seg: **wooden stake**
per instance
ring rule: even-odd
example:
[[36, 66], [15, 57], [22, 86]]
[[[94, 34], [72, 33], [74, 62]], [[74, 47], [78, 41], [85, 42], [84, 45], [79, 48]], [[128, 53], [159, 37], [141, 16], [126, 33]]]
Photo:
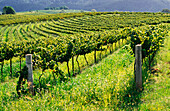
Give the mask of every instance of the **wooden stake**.
[[28, 76], [27, 80], [30, 94], [34, 95], [33, 82], [33, 74], [32, 61], [32, 54], [27, 54], [26, 57], [26, 65], [28, 69]]
[[140, 90], [142, 89], [142, 45], [139, 44], [135, 46], [135, 57], [136, 65], [135, 70], [135, 74], [136, 80], [135, 78], [136, 82], [136, 88]]

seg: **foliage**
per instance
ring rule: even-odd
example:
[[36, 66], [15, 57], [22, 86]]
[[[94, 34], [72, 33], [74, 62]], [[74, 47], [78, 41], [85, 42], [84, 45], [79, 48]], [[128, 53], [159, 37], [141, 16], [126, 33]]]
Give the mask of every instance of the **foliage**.
[[[27, 95], [23, 96], [15, 101], [12, 100], [4, 86], [0, 86], [0, 97], [1, 109], [4, 110], [24, 109], [33, 107], [36, 110], [46, 108], [50, 110], [74, 110], [104, 110], [122, 110], [118, 109], [127, 106], [135, 106], [139, 103], [136, 100], [141, 97], [133, 88], [133, 84], [134, 79], [133, 74], [133, 66], [134, 58], [128, 51], [121, 49], [114, 53], [112, 57], [108, 57], [106, 61], [103, 60], [101, 64], [95, 65], [85, 72], [83, 72], [79, 75], [74, 75], [74, 68], [72, 63], [72, 72], [69, 71], [69, 61], [74, 61], [74, 57], [76, 57], [77, 66], [84, 63], [78, 63], [78, 57], [82, 56], [93, 64], [96, 56], [107, 56], [107, 49], [113, 50], [113, 44], [120, 46], [120, 42], [130, 37], [131, 48], [134, 50], [134, 46], [140, 42], [143, 46], [143, 58], [147, 58], [148, 54], [152, 54], [159, 49], [169, 29], [169, 27], [165, 25], [157, 25], [161, 23], [168, 22], [169, 16], [165, 14], [155, 13], [111, 12], [95, 13], [91, 13], [65, 14], [58, 15], [59, 18], [54, 18], [57, 16], [49, 15], [43, 16], [41, 19], [45, 19], [44, 17], [54, 19], [50, 21], [20, 24], [20, 19], [16, 20], [17, 24], [1, 26], [1, 30], [0, 47], [0, 61], [3, 65], [5, 61], [17, 57], [21, 58], [28, 54], [33, 54], [33, 65], [36, 72], [34, 72], [35, 80], [34, 78], [35, 90], [39, 93], [34, 97], [28, 97]], [[22, 88], [23, 78], [27, 78], [22, 75], [26, 69], [23, 69], [21, 72], [18, 88], [18, 93], [20, 90], [26, 93], [26, 88], [27, 84], [23, 85], [23, 91]], [[67, 63], [68, 73], [65, 73], [66, 68], [62, 68], [62, 64]], [[131, 97], [134, 92], [137, 96]], [[92, 56], [85, 58], [90, 53]], [[8, 19], [15, 17], [10, 15]], [[131, 102], [131, 100], [134, 100], [138, 103]], [[3, 67], [1, 67], [1, 74], [3, 71]], [[71, 78], [73, 75], [78, 77], [74, 78]], [[86, 65], [81, 65], [81, 69]], [[125, 47], [131, 52], [128, 47]], [[64, 15], [66, 18], [62, 18]], [[37, 21], [41, 21], [38, 18]], [[98, 51], [98, 54], [94, 53]], [[31, 102], [35, 103], [37, 104], [32, 104]], [[15, 104], [20, 104], [19, 106]], [[141, 19], [142, 17], [146, 18]]]
[[[121, 16], [116, 14], [116, 15], [111, 12], [106, 12], [108, 13], [102, 12], [104, 13], [81, 13], [84, 14], [89, 14], [86, 18], [86, 16], [78, 18], [70, 19], [73, 21], [66, 20], [68, 19], [56, 21], [58, 20], [55, 20], [37, 23], [23, 24], [14, 25], [7, 27], [1, 27], [7, 30], [3, 31], [7, 34], [3, 35], [0, 44], [1, 48], [0, 49], [1, 56], [0, 59], [1, 63], [2, 61], [11, 59], [14, 57], [24, 57], [27, 53], [34, 54], [34, 61], [35, 67], [41, 67], [43, 72], [44, 71], [49, 68], [52, 70], [57, 62], [68, 62], [73, 56], [77, 56], [84, 55], [85, 59], [86, 59], [85, 55], [94, 51], [103, 50], [102, 47], [105, 45], [109, 46], [111, 44], [115, 43], [121, 39], [125, 39], [130, 36], [131, 38], [131, 46], [134, 52], [135, 45], [140, 43], [143, 44], [143, 58], [147, 57], [149, 53], [152, 54], [161, 47], [161, 43], [166, 33], [166, 27], [161, 25], [159, 26], [147, 26], [142, 24], [144, 20], [148, 24], [150, 24], [150, 17], [154, 16], [150, 13], [131, 13], [120, 12]], [[149, 17], [144, 19], [139, 19], [139, 17], [135, 18], [133, 24], [131, 18], [139, 14], [142, 16], [149, 14]], [[166, 17], [159, 21], [155, 20], [151, 21], [154, 23], [160, 23], [169, 18], [165, 16]], [[143, 27], [133, 28], [129, 28], [127, 27], [141, 26]], [[119, 19], [119, 22], [112, 21], [112, 19]], [[110, 24], [114, 23], [114, 26], [110, 25]], [[160, 13], [155, 16], [160, 16]], [[71, 15], [70, 13], [65, 15]], [[129, 17], [126, 21], [124, 20]], [[98, 23], [98, 25], [95, 24]]]
[[[130, 84], [129, 81], [132, 76], [132, 70], [133, 65], [134, 57], [129, 54], [126, 50], [121, 50], [114, 54], [101, 61], [98, 65], [94, 65], [94, 67], [89, 68], [84, 71], [81, 75], [77, 75], [77, 77], [76, 78], [72, 78], [69, 82], [62, 82], [53, 86], [52, 84], [49, 84], [49, 89], [47, 90], [42, 90], [41, 94], [36, 93], [38, 94], [36, 96], [32, 97], [30, 97], [26, 95], [19, 99], [16, 98], [13, 102], [9, 95], [11, 95], [12, 97], [11, 90], [8, 96], [3, 94], [5, 94], [5, 90], [2, 89], [6, 85], [0, 86], [2, 93], [0, 93], [2, 100], [0, 108], [11, 110], [13, 110], [10, 108], [17, 109], [23, 109], [21, 110], [27, 109], [27, 110], [32, 108], [32, 110], [37, 109], [42, 110], [45, 108], [51, 110], [58, 110], [56, 109], [65, 110], [82, 110], [80, 109], [85, 110], [85, 109], [89, 110], [94, 108], [95, 109], [116, 109], [118, 102], [115, 97], [121, 98], [119, 97], [123, 96], [120, 94], [127, 88], [123, 87], [127, 84]], [[13, 85], [9, 85], [9, 86], [13, 91]], [[8, 102], [6, 102], [5, 98], [6, 96], [6, 98]], [[125, 84], [120, 84], [123, 82]], [[114, 67], [115, 68], [110, 68], [110, 67]], [[124, 68], [121, 67], [124, 66]], [[42, 97], [39, 96], [42, 95]], [[38, 103], [36, 104], [33, 103]]]
[[1, 14], [15, 14], [16, 13], [14, 9], [10, 6], [5, 6], [3, 9], [3, 13]]
[[46, 10], [62, 10], [62, 9], [66, 10], [70, 9], [66, 6], [62, 6], [60, 7], [47, 7], [43, 9]]
[[162, 12], [166, 13], [170, 13], [170, 9], [163, 9]]
[[143, 59], [149, 55], [154, 54], [160, 47], [161, 46], [165, 36], [166, 36], [167, 32], [166, 31], [166, 27], [162, 26], [156, 27], [150, 26], [152, 27], [148, 26], [150, 27], [145, 27], [142, 29], [141, 30], [137, 29], [132, 29], [132, 31], [130, 31], [131, 41], [131, 48], [133, 49], [134, 55], [135, 53], [135, 45], [140, 44], [142, 45], [142, 59]]
[[[74, 17], [82, 17], [89, 18], [85, 16], [89, 16], [87, 15], [95, 16], [96, 18], [96, 19], [94, 19], [91, 17], [90, 21], [86, 23], [88, 23], [91, 21], [99, 23], [98, 20], [101, 20], [101, 17], [107, 17], [103, 20], [107, 19], [106, 20], [106, 23], [110, 23], [113, 24], [112, 27], [116, 26], [123, 27], [127, 27], [132, 25], [135, 26], [141, 26], [147, 24], [151, 25], [155, 24], [154, 25], [162, 23], [168, 23], [169, 21], [169, 15], [165, 14], [158, 13], [140, 12], [93, 12], [95, 13], [90, 12], [86, 12], [84, 13], [63, 13], [59, 14], [41, 15], [6, 15], [0, 16], [0, 25], [21, 24], [19, 23], [33, 23], [43, 21], [45, 21], [50, 20], [48, 21], [55, 20], [61, 20]], [[94, 15], [103, 15], [100, 17]], [[96, 22], [95, 20], [97, 19], [97, 21]], [[113, 20], [118, 19], [115, 21]], [[112, 26], [109, 26], [109, 27], [110, 28]], [[120, 15], [120, 16], [118, 15], [119, 13]], [[112, 23], [110, 22], [114, 22]], [[105, 15], [107, 16], [104, 16]], [[113, 16], [110, 16], [111, 15]], [[142, 18], [144, 19], [141, 19]], [[126, 25], [123, 25], [124, 24]]]
[[[153, 66], [150, 73], [150, 77], [144, 83], [145, 90], [144, 90], [142, 95], [141, 96], [141, 104], [138, 105], [138, 110], [159, 110], [157, 111], [165, 110], [165, 111], [170, 109], [169, 106], [169, 101], [167, 97], [168, 97], [170, 92], [168, 87], [170, 87], [170, 81], [169, 76], [170, 68], [169, 70], [170, 62], [170, 43], [169, 45], [170, 40], [170, 36], [168, 37], [166, 37], [164, 43], [164, 47], [161, 47], [159, 51], [158, 52], [155, 57]], [[134, 108], [135, 110], [137, 109], [135, 108]]]

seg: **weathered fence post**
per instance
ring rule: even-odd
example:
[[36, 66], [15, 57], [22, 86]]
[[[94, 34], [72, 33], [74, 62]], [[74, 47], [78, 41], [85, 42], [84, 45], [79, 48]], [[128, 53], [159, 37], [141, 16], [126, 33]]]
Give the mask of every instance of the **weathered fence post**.
[[28, 76], [27, 80], [30, 94], [34, 95], [33, 82], [33, 74], [32, 61], [32, 54], [27, 54], [26, 57], [26, 65], [28, 69]]
[[135, 75], [136, 79], [135, 77], [136, 84], [136, 88], [141, 90], [142, 88], [142, 46], [143, 45], [139, 44], [135, 46], [135, 59], [136, 63], [135, 66], [136, 64], [135, 69]]

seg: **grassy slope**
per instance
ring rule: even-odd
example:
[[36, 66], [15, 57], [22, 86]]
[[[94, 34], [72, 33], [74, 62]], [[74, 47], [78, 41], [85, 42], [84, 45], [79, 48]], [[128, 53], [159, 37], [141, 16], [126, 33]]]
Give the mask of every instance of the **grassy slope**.
[[44, 94], [43, 93], [41, 98], [39, 94], [32, 98], [28, 96], [24, 96], [18, 100], [15, 89], [16, 87], [16, 79], [9, 81], [10, 82], [1, 83], [0, 90], [0, 101], [1, 105], [0, 109], [3, 110], [48, 110], [109, 110], [142, 110], [140, 111], [147, 110], [169, 110], [169, 82], [170, 84], [169, 75], [169, 65], [170, 59], [169, 55], [170, 45], [168, 44], [170, 40], [169, 36], [165, 41], [165, 47], [161, 48], [161, 49], [157, 56], [156, 55], [157, 65], [153, 67], [158, 71], [153, 75], [152, 73], [150, 78], [144, 83], [144, 91], [140, 93], [136, 93], [132, 90], [133, 72], [133, 64], [134, 58], [127, 51], [122, 49], [107, 57], [97, 64], [91, 67], [84, 70], [81, 74], [76, 77], [71, 79], [69, 82], [65, 83], [58, 84], [52, 88]]
[[[127, 51], [122, 49], [118, 51], [104, 59], [98, 64], [91, 67], [83, 71], [81, 75], [77, 75], [77, 77], [71, 79], [68, 83], [64, 83], [58, 84], [48, 91], [41, 97], [38, 95], [32, 98], [27, 96], [23, 96], [22, 98], [18, 99], [16, 95], [16, 91], [15, 91], [17, 80], [15, 79], [9, 82], [1, 83], [0, 88], [0, 110], [52, 110], [85, 110], [83, 109], [90, 110], [127, 110], [127, 108], [130, 110], [169, 110], [169, 76], [170, 50], [170, 45], [168, 44], [170, 41], [169, 36], [165, 41], [165, 47], [161, 48], [161, 49], [157, 56], [156, 55], [157, 65], [153, 68], [157, 70], [157, 72], [151, 75], [151, 76], [144, 84], [144, 90], [142, 93], [138, 93], [134, 94], [135, 90], [131, 90], [131, 81], [133, 81], [133, 63], [134, 59]], [[132, 93], [132, 95], [128, 93]]]
[[3, 110], [38, 110], [36, 109], [43, 110], [54, 110], [58, 109], [63, 110], [67, 109], [70, 110], [85, 110], [83, 109], [90, 110], [106, 109], [108, 110], [113, 109], [117, 109], [118, 104], [120, 104], [121, 100], [123, 97], [127, 89], [126, 85], [129, 86], [130, 82], [133, 78], [133, 67], [134, 57], [131, 55], [125, 50], [122, 49], [104, 59], [98, 64], [92, 66], [92, 67], [88, 68], [74, 78], [72, 78], [69, 82], [56, 85], [52, 90], [50, 88], [49, 93], [45, 93], [41, 98], [39, 94], [38, 93], [36, 97], [31, 98], [27, 96], [21, 97], [23, 98], [18, 99], [15, 93], [16, 81], [12, 82], [6, 82], [1, 84], [0, 89], [0, 97], [1, 97], [0, 101], [1, 105], [0, 109]]
[[[155, 59], [156, 64], [153, 68], [151, 76], [145, 84], [145, 89], [142, 95], [141, 100], [141, 105], [140, 103], [138, 107], [140, 111], [147, 110], [163, 110], [167, 111], [170, 110], [170, 89], [169, 91], [170, 85], [170, 75], [169, 77], [170, 71], [170, 36], [168, 37], [166, 38], [164, 43], [164, 47], [161, 48], [157, 55]], [[168, 34], [170, 35], [170, 33]]]

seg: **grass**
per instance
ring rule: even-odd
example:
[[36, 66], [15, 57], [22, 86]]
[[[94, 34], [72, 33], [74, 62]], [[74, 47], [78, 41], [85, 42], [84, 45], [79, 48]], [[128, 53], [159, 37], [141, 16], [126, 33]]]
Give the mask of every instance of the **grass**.
[[170, 85], [170, 75], [169, 77], [170, 71], [170, 37], [167, 37], [165, 40], [164, 47], [162, 47], [158, 53], [155, 58], [155, 65], [152, 69], [151, 75], [149, 79], [143, 84], [145, 85], [145, 89], [142, 94], [141, 99], [141, 104], [139, 104], [138, 109], [142, 111], [144, 110], [155, 111], [155, 110], [162, 111], [162, 110], [166, 111], [170, 110], [170, 89], [169, 91]]
[[28, 95], [24, 95], [19, 99], [15, 91], [17, 79], [7, 82], [1, 83], [0, 89], [0, 102], [1, 104], [0, 109], [3, 110], [58, 110], [97, 110], [101, 109], [101, 110], [105, 109], [109, 110], [118, 108], [119, 101], [123, 96], [124, 92], [127, 90], [125, 86], [130, 84], [130, 80], [133, 79], [133, 67], [134, 57], [130, 53], [123, 49], [120, 49], [113, 54], [103, 59], [97, 64], [95, 64], [91, 67], [84, 69], [81, 74], [75, 77], [70, 79], [70, 81], [66, 82], [58, 83], [55, 85], [49, 85], [49, 90], [42, 91], [43, 94], [36, 94], [36, 96], [32, 97]]
[[[44, 89], [41, 93], [37, 93], [34, 97], [28, 95], [24, 95], [21, 97], [19, 99], [15, 91], [16, 87], [17, 79], [12, 79], [12, 80], [1, 83], [0, 88], [0, 110], [76, 110], [74, 111], [81, 110], [136, 110], [145, 111], [149, 110], [153, 111], [158, 110], [162, 111], [163, 110], [167, 111], [170, 109], [169, 102], [169, 87], [170, 79], [169, 81], [170, 67], [170, 45], [168, 44], [170, 41], [170, 36], [165, 39], [164, 45], [157, 54], [154, 63], [154, 65], [151, 72], [146, 70], [145, 67], [142, 72], [149, 76], [147, 77], [143, 84], [144, 88], [143, 92], [139, 92], [135, 90], [134, 77], [134, 69], [133, 71], [134, 57], [128, 51], [122, 48], [98, 62], [98, 64], [92, 64], [92, 66], [84, 69], [81, 73], [75, 77], [70, 78], [69, 82], [57, 82], [55, 85], [49, 82], [53, 81], [51, 74], [48, 71], [43, 77], [42, 81], [44, 84], [48, 84], [48, 90]], [[89, 60], [93, 61], [93, 53], [88, 55]], [[64, 63], [62, 67], [64, 71]], [[84, 65], [80, 66], [83, 67]], [[39, 71], [36, 72], [39, 73]]]

